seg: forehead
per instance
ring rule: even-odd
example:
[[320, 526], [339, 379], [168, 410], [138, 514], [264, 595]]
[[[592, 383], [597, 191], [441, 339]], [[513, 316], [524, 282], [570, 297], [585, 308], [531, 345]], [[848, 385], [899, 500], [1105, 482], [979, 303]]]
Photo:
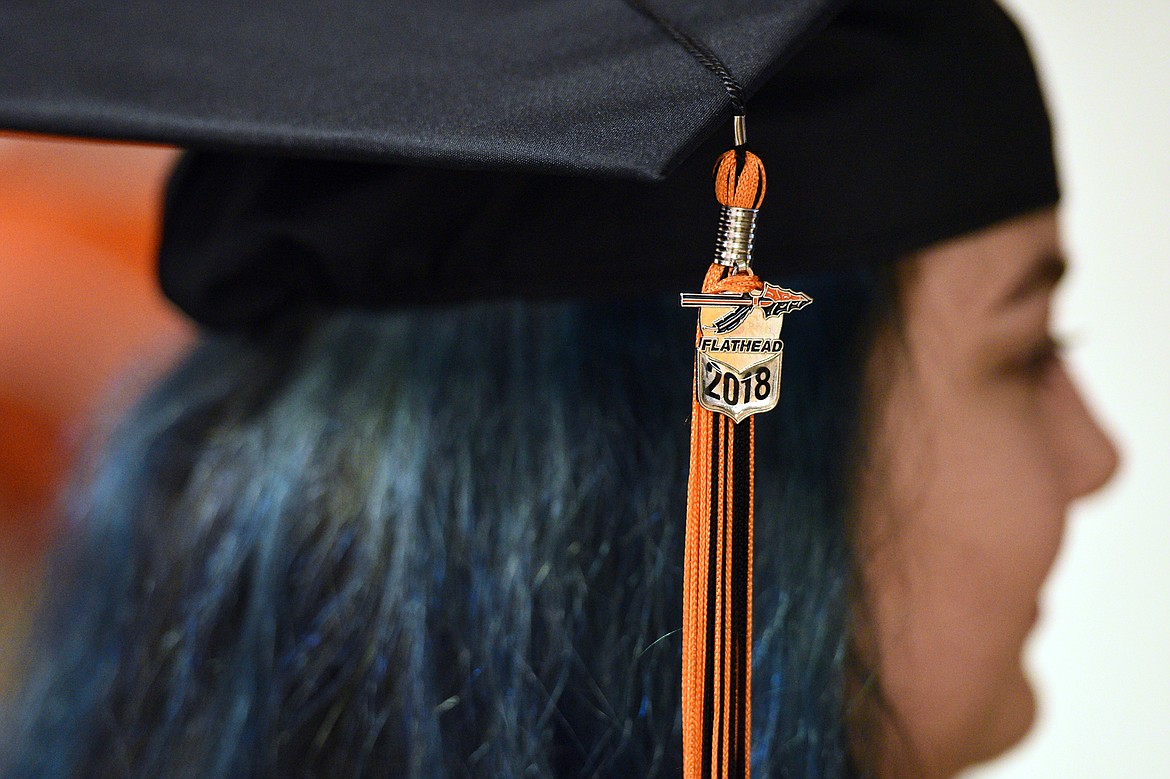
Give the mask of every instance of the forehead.
[[907, 263], [903, 287], [908, 313], [921, 308], [944, 308], [954, 313], [969, 316], [992, 314], [1016, 301], [1050, 288], [1058, 278], [1062, 264], [1058, 222], [1054, 209], [1046, 210], [1005, 221], [983, 230], [943, 242], [919, 252]]

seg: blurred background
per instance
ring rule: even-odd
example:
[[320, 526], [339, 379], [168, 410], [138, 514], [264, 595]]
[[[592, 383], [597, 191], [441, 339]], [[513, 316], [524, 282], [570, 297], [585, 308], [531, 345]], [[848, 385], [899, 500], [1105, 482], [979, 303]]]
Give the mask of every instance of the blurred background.
[[165, 174], [176, 153], [172, 150], [98, 143], [83, 143], [0, 134], [0, 694], [10, 687], [29, 609], [39, 580], [41, 555], [53, 533], [51, 505], [72, 457], [90, 434], [116, 415], [191, 335], [188, 325], [160, 297], [153, 276], [153, 257], [158, 231], [159, 200]]
[[[1003, 0], [1029, 31], [1049, 91], [1063, 164], [1066, 238], [1074, 270], [1062, 296], [1058, 328], [1072, 343], [1070, 361], [1125, 454], [1125, 465], [1111, 488], [1075, 511], [1064, 552], [1045, 598], [1043, 622], [1029, 649], [1029, 663], [1042, 700], [1039, 725], [1021, 748], [993, 764], [970, 772], [964, 779], [1032, 779], [1045, 777], [1170, 779], [1170, 460], [1170, 264], [1165, 259], [1170, 240], [1170, 3], [1163, 0]], [[173, 149], [0, 135], [0, 695], [11, 684], [29, 606], [35, 599], [41, 555], [53, 533], [50, 506], [71, 457], [93, 432], [105, 428], [194, 335], [157, 292], [152, 272], [161, 192]]]

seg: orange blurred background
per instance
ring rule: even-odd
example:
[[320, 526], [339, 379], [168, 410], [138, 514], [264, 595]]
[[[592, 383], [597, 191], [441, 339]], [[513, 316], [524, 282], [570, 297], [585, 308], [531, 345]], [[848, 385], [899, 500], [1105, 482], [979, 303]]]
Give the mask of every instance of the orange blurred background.
[[35, 591], [44, 550], [54, 531], [54, 500], [74, 453], [94, 429], [93, 420], [118, 414], [194, 335], [190, 324], [160, 296], [153, 275], [164, 179], [177, 153], [174, 149], [0, 134], [0, 692], [7, 688]]

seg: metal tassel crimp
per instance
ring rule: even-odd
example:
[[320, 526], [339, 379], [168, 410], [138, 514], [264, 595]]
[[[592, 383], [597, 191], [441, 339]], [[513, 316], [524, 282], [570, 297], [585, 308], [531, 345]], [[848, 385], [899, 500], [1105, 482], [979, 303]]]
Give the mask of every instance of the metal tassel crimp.
[[[714, 168], [715, 192], [722, 209], [718, 227], [715, 260], [716, 265], [732, 268], [735, 273], [750, 272], [756, 217], [764, 198], [766, 183], [764, 166], [759, 157], [743, 146], [737, 146], [721, 155]], [[737, 141], [741, 133], [737, 124]]]
[[755, 226], [758, 209], [723, 206], [719, 221], [714, 262], [720, 265], [733, 268], [738, 272], [750, 272]]

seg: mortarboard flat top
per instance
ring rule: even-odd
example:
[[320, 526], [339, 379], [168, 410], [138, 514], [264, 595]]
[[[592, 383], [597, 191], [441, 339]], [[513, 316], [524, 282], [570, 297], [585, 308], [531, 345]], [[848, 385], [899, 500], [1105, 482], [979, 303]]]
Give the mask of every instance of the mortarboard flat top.
[[731, 138], [709, 136], [730, 114], [731, 102], [721, 80], [636, 5], [642, 4], [700, 40], [728, 64], [750, 99], [751, 145], [769, 164], [768, 213], [758, 232], [760, 273], [772, 277], [888, 261], [926, 245], [1055, 203], [1059, 195], [1048, 118], [1025, 41], [995, 0], [789, 0], [765, 6], [746, 0], [533, 0], [493, 3], [465, 0], [246, 3], [237, 0], [165, 5], [144, 0], [0, 3], [0, 128], [175, 144], [193, 149], [170, 183], [159, 275], [167, 295], [201, 324], [225, 328], [251, 327], [309, 306], [379, 307], [512, 297], [533, 299], [686, 289], [705, 259], [717, 215], [710, 180], [711, 164]]
[[[468, 0], [309, 2], [254, 3], [232, 0], [181, 3], [43, 0], [0, 5], [0, 127], [69, 135], [169, 143], [181, 146], [448, 167], [660, 179], [691, 151], [728, 115], [728, 99], [719, 81], [652, 21], [622, 0], [531, 0], [496, 3]], [[751, 94], [844, 4], [838, 0], [790, 0], [774, 3], [653, 0], [653, 8], [718, 51]]]

